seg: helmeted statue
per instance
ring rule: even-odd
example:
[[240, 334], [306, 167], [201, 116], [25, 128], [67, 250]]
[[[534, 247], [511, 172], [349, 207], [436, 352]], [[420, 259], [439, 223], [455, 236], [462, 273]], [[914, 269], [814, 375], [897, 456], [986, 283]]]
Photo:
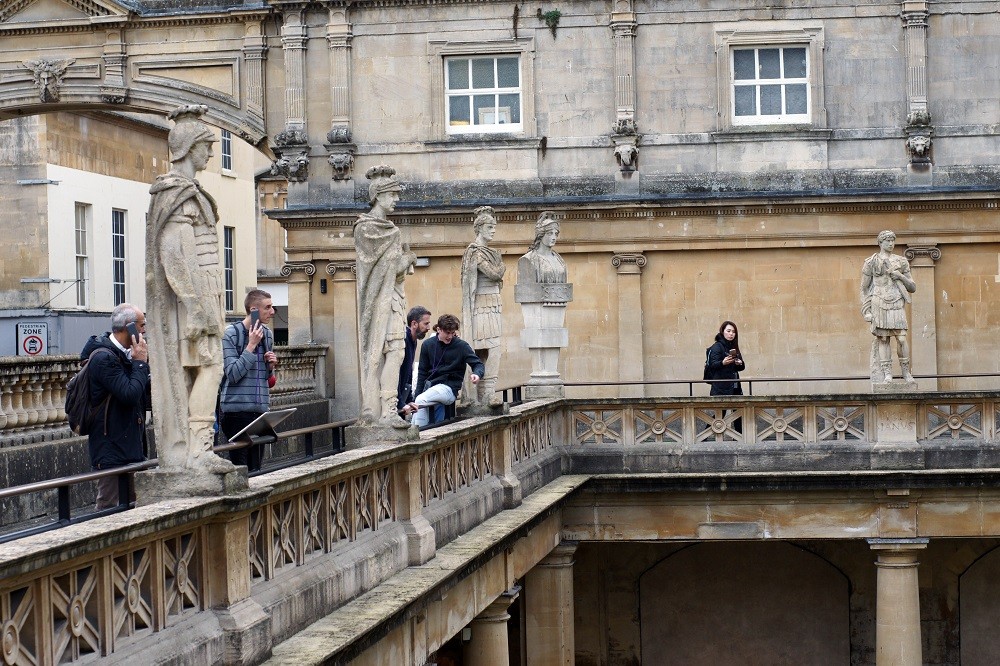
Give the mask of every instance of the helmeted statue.
[[146, 261], [147, 316], [154, 413], [154, 427], [159, 464], [162, 469], [191, 469], [212, 473], [234, 472], [233, 464], [212, 452], [216, 399], [222, 373], [223, 296], [224, 288], [218, 248], [216, 203], [194, 178], [197, 172], [204, 169], [213, 153], [214, 132], [200, 120], [208, 107], [192, 104], [178, 109], [167, 116], [176, 122], [168, 136], [172, 170], [158, 177], [150, 189], [151, 199], [147, 218]]
[[488, 406], [499, 402], [495, 395], [501, 355], [502, 311], [501, 291], [505, 269], [500, 253], [488, 245], [495, 235], [497, 223], [492, 206], [482, 206], [474, 211], [473, 228], [477, 238], [466, 248], [462, 262], [462, 318], [466, 326], [466, 339], [485, 365], [485, 375], [476, 386], [467, 378], [463, 387], [463, 397], [469, 405]]

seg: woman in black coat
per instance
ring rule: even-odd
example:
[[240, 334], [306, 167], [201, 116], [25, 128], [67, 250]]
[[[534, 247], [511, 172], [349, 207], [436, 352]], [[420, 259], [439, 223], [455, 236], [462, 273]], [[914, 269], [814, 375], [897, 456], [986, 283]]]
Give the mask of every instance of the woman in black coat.
[[708, 357], [708, 363], [712, 378], [718, 380], [734, 380], [730, 382], [724, 381], [712, 382], [710, 395], [744, 395], [739, 381], [739, 371], [745, 370], [745, 364], [738, 344], [738, 330], [736, 324], [730, 321], [724, 321], [721, 325], [714, 344], [709, 348]]

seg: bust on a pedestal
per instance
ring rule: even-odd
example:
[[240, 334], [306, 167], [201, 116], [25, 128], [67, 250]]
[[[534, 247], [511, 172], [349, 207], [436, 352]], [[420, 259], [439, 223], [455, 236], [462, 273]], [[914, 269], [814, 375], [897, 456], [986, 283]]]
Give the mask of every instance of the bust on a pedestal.
[[[909, 262], [903, 257], [892, 253], [896, 238], [894, 232], [885, 229], [876, 238], [881, 250], [865, 260], [862, 270], [861, 296], [863, 317], [870, 325], [871, 332], [874, 336], [870, 358], [873, 391], [879, 393], [917, 390], [917, 385], [911, 373], [911, 363], [907, 333], [908, 326], [905, 305], [911, 302], [910, 294], [916, 292], [916, 283], [912, 280]], [[896, 339], [902, 379], [894, 379], [892, 374], [891, 338]]]
[[539, 217], [535, 226], [535, 239], [530, 249], [518, 262], [517, 283], [515, 287], [515, 301], [521, 305], [525, 326], [521, 333], [522, 343], [530, 350], [532, 357], [532, 371], [523, 396], [528, 399], [555, 398], [564, 397], [564, 387], [558, 368], [560, 349], [568, 345], [568, 331], [564, 326], [566, 306], [573, 299], [572, 284], [567, 282], [567, 269], [564, 261], [553, 249], [559, 234], [559, 225], [551, 212], [545, 211]]

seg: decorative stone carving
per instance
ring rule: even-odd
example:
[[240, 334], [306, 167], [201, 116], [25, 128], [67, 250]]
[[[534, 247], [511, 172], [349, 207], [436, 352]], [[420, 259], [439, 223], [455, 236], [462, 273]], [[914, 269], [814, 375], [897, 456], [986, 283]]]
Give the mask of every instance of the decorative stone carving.
[[502, 301], [501, 292], [505, 267], [499, 251], [488, 246], [496, 231], [497, 222], [492, 206], [483, 206], [475, 209], [473, 225], [476, 238], [467, 248], [463, 256], [461, 268], [462, 282], [462, 317], [466, 339], [484, 363], [485, 373], [478, 385], [473, 385], [467, 376], [462, 393], [470, 412], [489, 412], [491, 405], [499, 405], [501, 401], [495, 395], [500, 363], [502, 327]]
[[381, 427], [383, 437], [399, 439], [416, 437], [416, 430], [396, 412], [398, 373], [404, 357], [404, 337], [406, 305], [404, 282], [407, 274], [412, 272], [416, 257], [402, 241], [400, 230], [387, 218], [398, 202], [402, 186], [395, 176], [395, 170], [387, 166], [377, 166], [369, 169], [365, 176], [372, 181], [369, 190], [370, 212], [360, 215], [354, 226], [354, 240], [357, 257], [357, 302], [358, 308], [361, 409], [358, 426], [364, 428]]
[[290, 182], [304, 182], [308, 180], [309, 174], [309, 149], [307, 133], [301, 129], [290, 127], [276, 134], [274, 150], [277, 157], [271, 168], [271, 175], [284, 177]]
[[23, 62], [23, 66], [32, 72], [34, 82], [39, 90], [39, 98], [42, 103], [58, 102], [60, 98], [60, 88], [65, 74], [70, 65], [76, 62], [74, 58], [40, 58]]
[[280, 274], [285, 277], [289, 277], [293, 274], [291, 273], [300, 271], [304, 273], [304, 274], [309, 282], [316, 273], [316, 266], [311, 262], [286, 262], [280, 270]]
[[564, 389], [558, 368], [560, 349], [568, 345], [568, 331], [564, 326], [566, 305], [573, 300], [572, 284], [567, 283], [567, 269], [564, 261], [553, 249], [559, 234], [559, 225], [552, 212], [545, 211], [536, 220], [534, 241], [528, 252], [519, 259], [515, 299], [522, 307], [524, 326], [521, 336], [522, 342], [532, 354], [532, 371], [524, 396], [530, 399], [563, 397]]
[[344, 180], [349, 178], [354, 162], [354, 156], [351, 152], [331, 153], [328, 160], [333, 169], [333, 180]]
[[613, 126], [611, 132], [612, 136], [636, 136], [638, 133], [637, 125], [633, 117], [619, 117]]
[[917, 109], [910, 112], [907, 117], [907, 125], [905, 129], [907, 135], [906, 144], [912, 163], [929, 163], [933, 129], [931, 125], [931, 114], [925, 109]]
[[617, 270], [619, 275], [626, 274], [640, 274], [642, 268], [646, 265], [647, 261], [646, 257], [640, 253], [617, 253], [612, 256], [611, 263]]
[[613, 142], [615, 143], [614, 154], [620, 169], [623, 173], [635, 171], [637, 167], [637, 162], [639, 150], [637, 145], [638, 141], [638, 136], [626, 136], [622, 137], [613, 137]]
[[351, 133], [349, 127], [345, 125], [336, 125], [327, 134], [327, 141], [331, 144], [348, 144], [352, 142]]
[[[911, 300], [910, 294], [916, 292], [916, 283], [912, 280], [909, 262], [902, 256], [893, 253], [896, 237], [892, 231], [884, 230], [878, 236], [879, 251], [865, 260], [862, 270], [861, 294], [862, 314], [874, 337], [871, 355], [871, 373], [873, 384], [878, 390], [916, 390], [916, 383], [910, 371], [911, 361], [906, 333], [908, 328], [905, 307]], [[897, 354], [901, 367], [902, 381], [893, 381], [891, 369], [891, 338], [897, 340]]]
[[903, 254], [906, 259], [911, 262], [918, 258], [922, 258], [925, 257], [933, 261], [940, 260], [942, 254], [940, 249], [935, 246], [908, 246]]
[[350, 271], [352, 277], [356, 277], [357, 273], [357, 266], [356, 262], [329, 262], [326, 267], [326, 271], [329, 275], [334, 276], [339, 272]]
[[246, 487], [245, 475], [239, 483], [233, 464], [213, 453], [216, 396], [222, 375], [223, 285], [218, 245], [216, 201], [195, 180], [196, 173], [204, 169], [212, 155], [213, 131], [199, 119], [209, 110], [203, 105], [182, 106], [168, 116], [176, 122], [168, 136], [172, 164], [170, 172], [157, 178], [153, 185], [147, 221], [146, 266], [147, 316], [155, 328], [150, 349], [155, 433], [160, 465], [158, 481], [146, 480], [144, 503], [165, 496], [216, 494]]

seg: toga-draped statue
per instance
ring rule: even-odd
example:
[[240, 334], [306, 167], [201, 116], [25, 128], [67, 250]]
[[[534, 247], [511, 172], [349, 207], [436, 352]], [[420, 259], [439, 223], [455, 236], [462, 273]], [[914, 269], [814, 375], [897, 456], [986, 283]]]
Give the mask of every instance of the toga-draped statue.
[[407, 430], [411, 425], [396, 412], [399, 369], [404, 357], [404, 337], [406, 305], [404, 282], [406, 275], [412, 272], [416, 257], [401, 240], [400, 230], [386, 216], [394, 210], [403, 187], [395, 176], [395, 170], [387, 166], [376, 166], [368, 170], [366, 177], [372, 181], [369, 190], [370, 212], [359, 216], [354, 227], [354, 240], [357, 257], [357, 282], [359, 334], [361, 407], [359, 424], [388, 426]]
[[213, 453], [215, 405], [222, 372], [223, 283], [218, 246], [216, 202], [195, 179], [196, 172], [203, 170], [213, 154], [214, 132], [199, 119], [208, 109], [203, 105], [186, 105], [167, 116], [176, 123], [167, 136], [172, 162], [171, 171], [158, 177], [150, 189], [151, 199], [147, 218], [146, 251], [147, 320], [150, 340], [149, 349], [153, 395], [155, 440], [161, 469], [172, 470], [182, 469], [219, 474], [235, 471], [233, 464]]

